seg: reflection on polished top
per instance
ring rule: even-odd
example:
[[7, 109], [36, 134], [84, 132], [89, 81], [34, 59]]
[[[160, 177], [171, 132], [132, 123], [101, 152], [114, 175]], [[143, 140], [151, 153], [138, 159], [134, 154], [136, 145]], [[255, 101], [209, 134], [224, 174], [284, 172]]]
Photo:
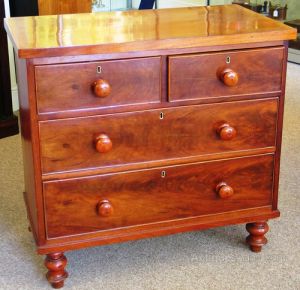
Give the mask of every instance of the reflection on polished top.
[[145, 50], [195, 47], [217, 45], [235, 44], [294, 39], [296, 35], [296, 30], [278, 22], [253, 12], [237, 5], [183, 8], [152, 10], [137, 10], [118, 12], [107, 12], [83, 14], [73, 14], [53, 16], [46, 16], [11, 18], [5, 20], [5, 25], [9, 35], [18, 51], [19, 57], [24, 58], [65, 55], [77, 55], [81, 54], [123, 52]]

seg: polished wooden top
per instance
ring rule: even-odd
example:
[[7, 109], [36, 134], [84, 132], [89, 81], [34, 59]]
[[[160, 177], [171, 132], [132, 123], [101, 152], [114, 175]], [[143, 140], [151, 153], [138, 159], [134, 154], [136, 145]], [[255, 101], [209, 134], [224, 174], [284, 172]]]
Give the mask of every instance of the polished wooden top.
[[251, 43], [256, 42], [288, 40], [296, 38], [296, 30], [281, 23], [253, 12], [238, 5], [181, 8], [154, 10], [137, 10], [118, 12], [107, 12], [50, 16], [10, 18], [5, 20], [5, 27], [17, 50], [19, 57], [24, 58], [71, 55], [107, 53], [179, 48], [184, 48], [206, 46]]

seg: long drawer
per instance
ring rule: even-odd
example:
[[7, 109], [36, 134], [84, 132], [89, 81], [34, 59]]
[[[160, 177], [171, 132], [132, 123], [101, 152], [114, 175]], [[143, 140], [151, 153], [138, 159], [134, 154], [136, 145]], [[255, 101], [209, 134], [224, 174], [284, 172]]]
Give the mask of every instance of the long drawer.
[[161, 62], [160, 57], [121, 60], [92, 62], [69, 64], [63, 64], [39, 66], [35, 67], [36, 85], [37, 105], [39, 113], [46, 113], [76, 110], [102, 108], [135, 104], [150, 103], [159, 103], [161, 100], [161, 88], [160, 84], [161, 80]]
[[169, 101], [173, 102], [186, 100], [225, 97], [264, 93], [271, 92], [278, 92], [281, 90], [283, 57], [284, 47], [278, 47], [276, 48], [260, 49], [239, 51], [235, 51], [178, 56], [173, 56], [169, 57]]
[[52, 238], [118, 228], [199, 216], [270, 205], [272, 196], [273, 172], [273, 155], [268, 155], [252, 157], [179, 166], [123, 173], [103, 175], [74, 179], [45, 182], [43, 186], [45, 207], [47, 233], [48, 238]]
[[42, 171], [46, 173], [77, 170], [91, 168], [99, 168], [126, 164], [185, 157], [275, 146], [275, 140], [277, 116], [277, 98], [257, 101], [247, 101], [208, 105], [199, 105], [177, 108], [117, 114], [113, 115], [97, 116], [73, 119], [57, 120], [40, 122], [40, 132]]

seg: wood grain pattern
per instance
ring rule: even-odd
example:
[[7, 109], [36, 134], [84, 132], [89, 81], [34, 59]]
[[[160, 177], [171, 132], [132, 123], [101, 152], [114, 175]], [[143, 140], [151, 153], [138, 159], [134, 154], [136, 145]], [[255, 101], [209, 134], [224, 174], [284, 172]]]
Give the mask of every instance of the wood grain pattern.
[[[168, 159], [233, 151], [254, 149], [275, 146], [277, 111], [277, 99], [268, 99], [268, 100], [236, 102], [232, 103], [192, 106], [188, 107], [146, 111], [82, 118], [40, 122], [41, 157], [43, 173], [108, 167], [133, 163], [168, 160]], [[94, 133], [108, 135], [113, 145], [112, 149], [107, 153], [98, 153], [94, 144]], [[222, 140], [217, 132], [218, 127], [225, 122], [232, 125], [237, 132], [237, 136], [231, 140]]]
[[[221, 96], [244, 95], [275, 91], [279, 92], [281, 89], [281, 83], [284, 47], [274, 48], [216, 53], [212, 53], [195, 55], [173, 56], [169, 57], [169, 100], [172, 102], [184, 100], [212, 98]], [[234, 86], [227, 86], [219, 78], [219, 74], [226, 69], [231, 69], [238, 73], [239, 77], [238, 83]], [[230, 58], [230, 63], [226, 63], [229, 56]]]
[[281, 23], [255, 13], [238, 5], [228, 5], [224, 6], [198, 7], [189, 8], [115, 12], [72, 15], [67, 15], [6, 19], [6, 28], [15, 46], [19, 57], [28, 58], [50, 56], [100, 54], [122, 52], [168, 49], [175, 48], [179, 49], [186, 48], [218, 45], [237, 44], [270, 41], [287, 40], [296, 38], [296, 30]]
[[[100, 108], [103, 107], [111, 107], [119, 105], [125, 105], [147, 103], [159, 103], [161, 93], [160, 88], [161, 72], [160, 74], [161, 64], [160, 57], [146, 58], [112, 61], [84, 63], [43, 66], [39, 66], [35, 67], [37, 94], [37, 103], [39, 113], [55, 112], [59, 111]], [[99, 79], [104, 79], [110, 84], [110, 94], [104, 98], [97, 97], [94, 92], [94, 82]]]
[[52, 1], [46, 0], [38, 0], [38, 5], [39, 15], [55, 15], [60, 14], [81, 13], [86, 13], [91, 12], [92, 8], [92, 0], [56, 0]]
[[[61, 181], [55, 181], [44, 183], [47, 231], [48, 238], [59, 237], [63, 236], [130, 226], [217, 213], [255, 207], [271, 205], [273, 174], [273, 156], [261, 156], [240, 159], [172, 167], [126, 173], [98, 176], [86, 178]], [[223, 180], [231, 184], [235, 191], [234, 195], [225, 200], [220, 198], [215, 187]], [[103, 199], [108, 200], [114, 208], [113, 214], [105, 217], [97, 216], [97, 204]], [[166, 176], [162, 178], [162, 171], [166, 172]]]

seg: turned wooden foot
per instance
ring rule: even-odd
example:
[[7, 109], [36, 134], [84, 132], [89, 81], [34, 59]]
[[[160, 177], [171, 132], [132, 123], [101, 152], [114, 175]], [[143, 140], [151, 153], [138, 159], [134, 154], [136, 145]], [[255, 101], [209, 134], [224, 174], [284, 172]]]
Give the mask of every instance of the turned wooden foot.
[[267, 222], [263, 221], [262, 222], [248, 223], [246, 226], [246, 230], [250, 233], [248, 237], [246, 239], [247, 244], [250, 246], [251, 251], [256, 252], [260, 252], [262, 248], [262, 246], [266, 244], [267, 243], [267, 239], [264, 235], [268, 232], [269, 228]]
[[47, 272], [46, 277], [49, 282], [52, 286], [54, 288], [60, 288], [64, 286], [64, 280], [68, 277], [68, 273], [64, 270], [67, 264], [67, 259], [64, 255], [63, 253], [51, 253], [46, 256], [45, 261], [45, 265], [49, 271]]

